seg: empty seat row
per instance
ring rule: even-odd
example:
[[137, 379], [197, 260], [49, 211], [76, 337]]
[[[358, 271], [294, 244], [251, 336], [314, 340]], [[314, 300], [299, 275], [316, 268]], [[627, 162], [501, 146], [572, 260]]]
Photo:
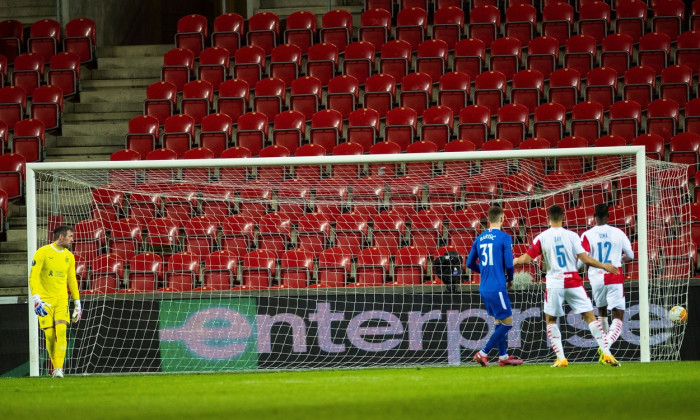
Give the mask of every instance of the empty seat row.
[[81, 63], [89, 63], [95, 61], [96, 31], [95, 22], [87, 18], [76, 18], [67, 23], [64, 31], [62, 31], [61, 25], [58, 21], [51, 19], [41, 19], [32, 24], [29, 31], [29, 36], [25, 41], [23, 24], [16, 20], [7, 20], [0, 22], [0, 54], [7, 58], [8, 63], [12, 64], [24, 52], [37, 54], [41, 56], [44, 62], [49, 62], [53, 56], [62, 51], [76, 54], [79, 58]]

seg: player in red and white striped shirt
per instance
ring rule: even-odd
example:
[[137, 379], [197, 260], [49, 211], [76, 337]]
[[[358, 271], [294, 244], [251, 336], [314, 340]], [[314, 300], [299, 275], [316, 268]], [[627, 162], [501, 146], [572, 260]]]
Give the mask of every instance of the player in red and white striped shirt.
[[[623, 273], [611, 274], [594, 267], [588, 267], [588, 277], [592, 290], [593, 297], [598, 309], [599, 319], [608, 338], [608, 345], [611, 346], [619, 336], [622, 330], [625, 307], [625, 299], [623, 285]], [[623, 262], [631, 261], [634, 256], [630, 241], [623, 231], [607, 224], [609, 216], [608, 204], [597, 204], [595, 210], [596, 226], [583, 233], [581, 239], [583, 247], [590, 256], [604, 263], [610, 263], [616, 267], [621, 268]], [[612, 325], [608, 329], [608, 309], [611, 309], [613, 320]], [[602, 354], [599, 361], [603, 361]]]
[[576, 313], [580, 313], [603, 352], [604, 362], [613, 366], [619, 366], [618, 362], [610, 352], [606, 335], [600, 323], [595, 317], [592, 304], [586, 293], [577, 269], [577, 257], [585, 263], [614, 274], [620, 273], [612, 264], [604, 264], [590, 257], [582, 247], [580, 239], [576, 233], [563, 228], [564, 211], [560, 206], [554, 205], [548, 209], [548, 220], [551, 227], [536, 237], [526, 253], [514, 259], [514, 265], [525, 264], [542, 255], [547, 268], [544, 310], [546, 319], [548, 336], [558, 359], [551, 367], [562, 367], [569, 366], [564, 354], [561, 335], [557, 322], [559, 316], [564, 316], [563, 303], [568, 303]]

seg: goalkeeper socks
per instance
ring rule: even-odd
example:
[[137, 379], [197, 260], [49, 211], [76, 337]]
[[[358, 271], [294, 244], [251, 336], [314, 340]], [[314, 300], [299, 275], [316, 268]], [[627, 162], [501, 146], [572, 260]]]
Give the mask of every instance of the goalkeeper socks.
[[609, 334], [609, 323], [607, 315], [606, 317], [598, 317], [599, 322], [600, 321], [603, 328], [603, 331], [607, 334]]
[[610, 354], [609, 347], [606, 334], [603, 330], [601, 323], [597, 319], [589, 324], [589, 328], [593, 336], [596, 340], [599, 346], [602, 350], [604, 354], [608, 355]]
[[55, 351], [56, 337], [54, 328], [48, 328], [44, 330], [45, 338], [46, 342], [46, 346], [49, 357], [54, 368], [55, 368]]
[[55, 352], [54, 369], [62, 369], [66, 352], [67, 344], [66, 333], [67, 325], [60, 323], [55, 324], [56, 332], [56, 343]]
[[610, 331], [607, 337], [609, 346], [616, 341], [620, 334], [621, 334], [622, 326], [623, 324], [621, 319], [614, 318], [612, 322], [612, 327], [611, 325]]
[[547, 333], [552, 347], [556, 354], [557, 359], [561, 359], [565, 358], [562, 344], [561, 335], [558, 325], [554, 324], [547, 324]]
[[512, 327], [512, 325], [498, 324], [495, 328], [494, 332], [489, 339], [486, 344], [482, 351], [486, 354], [493, 348], [497, 346], [503, 338], [505, 338], [508, 332]]

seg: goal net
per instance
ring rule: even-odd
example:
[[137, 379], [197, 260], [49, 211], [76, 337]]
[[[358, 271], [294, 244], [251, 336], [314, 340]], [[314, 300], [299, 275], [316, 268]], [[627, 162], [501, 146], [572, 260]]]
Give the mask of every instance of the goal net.
[[[535, 235], [547, 228], [546, 209], [555, 203], [565, 207], [565, 226], [579, 234], [592, 226], [594, 204], [610, 204], [610, 224], [621, 228], [633, 242], [636, 260], [623, 266], [627, 307], [622, 333], [611, 349], [619, 361], [677, 360], [685, 328], [671, 324], [666, 313], [674, 305], [687, 306], [688, 282], [696, 267], [695, 245], [691, 243], [686, 166], [645, 158], [641, 147], [618, 148], [240, 159], [29, 164], [27, 174], [29, 258], [60, 223], [75, 226], [74, 251], [85, 319], [69, 328], [69, 345], [65, 368], [67, 373], [187, 372], [469, 364], [475, 351], [483, 346], [494, 326], [480, 300], [478, 275], [462, 267], [453, 288], [435, 275], [434, 258], [456, 250], [464, 260], [475, 238], [487, 227], [486, 214], [490, 205], [502, 205], [506, 215], [503, 230], [513, 237], [515, 256], [522, 255]], [[547, 340], [542, 306], [545, 268], [539, 259], [515, 270], [521, 273], [511, 293], [514, 327], [508, 335], [509, 353], [532, 363], [552, 362], [554, 355]], [[581, 318], [567, 308], [567, 315], [559, 319], [566, 355], [571, 362], [597, 361], [597, 345]], [[32, 375], [46, 374], [48, 366], [43, 337], [31, 310]]]

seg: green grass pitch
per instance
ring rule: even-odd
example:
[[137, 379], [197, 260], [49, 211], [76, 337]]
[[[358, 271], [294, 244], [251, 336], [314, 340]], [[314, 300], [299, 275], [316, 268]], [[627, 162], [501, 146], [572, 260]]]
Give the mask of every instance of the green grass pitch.
[[0, 378], [0, 411], [4, 419], [30, 418], [52, 420], [64, 419], [159, 418], [196, 419], [202, 418], [281, 419], [520, 419], [627, 419], [700, 418], [700, 405], [697, 387], [700, 383], [700, 362], [669, 362], [665, 363], [625, 363], [619, 368], [590, 364], [572, 364], [567, 368], [553, 369], [546, 365], [526, 365], [519, 367], [478, 367], [382, 369], [185, 375], [68, 376], [62, 380], [49, 378]]

